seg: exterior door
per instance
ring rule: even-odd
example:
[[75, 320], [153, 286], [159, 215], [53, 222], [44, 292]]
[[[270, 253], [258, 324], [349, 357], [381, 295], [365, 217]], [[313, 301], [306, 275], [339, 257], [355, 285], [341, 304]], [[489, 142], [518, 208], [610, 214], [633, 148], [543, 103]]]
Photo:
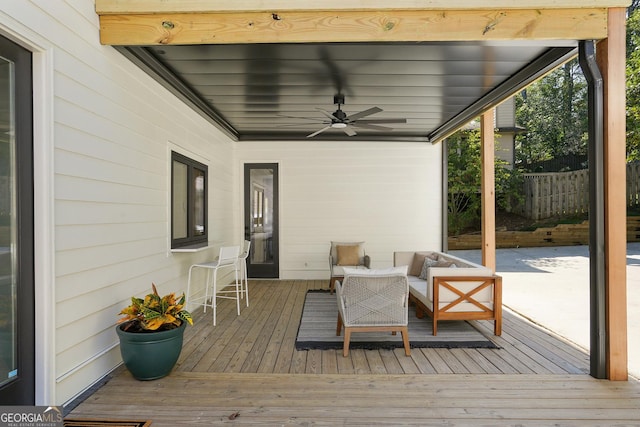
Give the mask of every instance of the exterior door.
[[35, 401], [35, 359], [33, 229], [32, 90], [32, 58], [30, 52], [0, 36], [0, 402], [5, 405], [33, 405]]
[[245, 164], [244, 171], [245, 238], [251, 241], [251, 249], [247, 262], [248, 276], [252, 278], [279, 278], [278, 217], [278, 164], [268, 163], [270, 164]]

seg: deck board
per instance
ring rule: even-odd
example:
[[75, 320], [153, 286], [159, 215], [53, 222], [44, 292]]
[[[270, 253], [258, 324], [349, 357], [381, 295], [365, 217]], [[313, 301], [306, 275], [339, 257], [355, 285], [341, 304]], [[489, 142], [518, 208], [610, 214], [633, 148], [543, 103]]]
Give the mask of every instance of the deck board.
[[640, 397], [640, 385], [636, 382], [619, 382], [599, 381], [584, 375], [369, 375], [345, 375], [335, 374], [313, 375], [174, 372], [168, 377], [152, 382], [138, 382], [124, 371], [73, 411], [72, 417], [114, 417], [114, 413], [152, 419], [154, 426], [199, 425], [215, 425], [226, 422], [231, 414], [240, 413], [235, 422], [244, 425], [442, 425], [445, 419], [447, 425], [548, 425], [579, 426], [606, 425], [638, 425], [640, 414], [637, 402]]
[[589, 357], [583, 350], [516, 315], [505, 309], [503, 334], [499, 337], [494, 336], [492, 321], [472, 321], [473, 325], [497, 344], [500, 349], [414, 349], [408, 359], [401, 350], [351, 350], [346, 362], [336, 350], [296, 351], [294, 345], [306, 290], [326, 288], [328, 283], [317, 280], [288, 280], [284, 281], [252, 280], [250, 284], [251, 307], [242, 307], [242, 316], [236, 316], [234, 300], [219, 301], [218, 327], [211, 327], [211, 314], [198, 311], [193, 315], [197, 323], [185, 333], [185, 346], [176, 369], [180, 371], [266, 373], [354, 373], [358, 374], [443, 373], [565, 374], [584, 374], [589, 372]]
[[[296, 351], [294, 345], [306, 290], [328, 287], [324, 281], [284, 281], [250, 280], [250, 307], [241, 306], [241, 316], [236, 316], [235, 301], [220, 300], [217, 327], [212, 327], [212, 313], [194, 312], [195, 325], [186, 330], [182, 355], [172, 374], [162, 380], [138, 382], [123, 368], [119, 368], [106, 384], [73, 409], [69, 418], [151, 418], [153, 426], [200, 425], [231, 423], [246, 425], [442, 425], [445, 419], [447, 425], [540, 425], [587, 426], [620, 424], [640, 426], [640, 385], [637, 381], [615, 382], [596, 380], [588, 376], [589, 357], [582, 349], [506, 310], [502, 337], [493, 337], [491, 322], [476, 321], [471, 323], [499, 345], [499, 349], [452, 349], [414, 348], [408, 358], [403, 349], [383, 350], [352, 349], [348, 357], [343, 357], [341, 350]], [[239, 416], [231, 422], [229, 416], [237, 412]]]

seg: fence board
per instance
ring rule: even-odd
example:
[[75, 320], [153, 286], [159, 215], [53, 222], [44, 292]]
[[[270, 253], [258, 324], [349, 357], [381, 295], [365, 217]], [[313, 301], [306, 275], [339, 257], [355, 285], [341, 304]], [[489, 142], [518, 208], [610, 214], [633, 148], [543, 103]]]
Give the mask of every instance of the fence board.
[[[524, 217], [536, 220], [547, 218], [568, 216], [588, 213], [589, 197], [589, 178], [588, 169], [578, 171], [546, 173], [531, 173], [523, 174], [524, 181], [523, 188], [524, 202], [514, 210]], [[640, 162], [628, 163], [626, 168], [627, 180], [626, 191], [628, 207], [636, 207], [640, 205]]]

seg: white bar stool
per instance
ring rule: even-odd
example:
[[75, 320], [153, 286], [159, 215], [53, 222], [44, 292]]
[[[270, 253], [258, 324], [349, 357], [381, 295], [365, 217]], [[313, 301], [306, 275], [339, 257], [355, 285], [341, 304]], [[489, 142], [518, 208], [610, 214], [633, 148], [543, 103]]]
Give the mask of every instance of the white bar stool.
[[240, 282], [241, 292], [242, 296], [246, 299], [246, 306], [249, 307], [248, 288], [247, 261], [249, 254], [251, 243], [249, 240], [244, 240], [244, 249], [242, 255], [241, 253], [239, 258], [240, 264]]
[[[215, 261], [203, 263], [193, 264], [189, 270], [187, 292], [187, 304], [191, 303], [203, 306], [205, 314], [207, 307], [213, 308], [213, 325], [216, 326], [216, 316], [217, 298], [235, 299], [237, 307], [237, 314], [240, 315], [240, 305], [239, 303], [241, 296], [240, 284], [238, 275], [240, 260], [239, 256], [240, 246], [228, 246], [220, 248], [219, 256]], [[190, 293], [192, 272], [194, 268], [202, 268], [207, 269], [207, 273], [205, 285], [205, 296], [192, 299]], [[226, 268], [233, 268], [235, 275], [235, 290], [224, 290], [225, 285], [219, 292], [217, 289], [217, 271]], [[235, 296], [225, 295], [219, 295], [220, 294], [235, 293]], [[210, 281], [212, 292], [209, 296]], [[211, 283], [211, 276], [213, 272], [213, 279]], [[208, 301], [211, 297], [211, 302]]]

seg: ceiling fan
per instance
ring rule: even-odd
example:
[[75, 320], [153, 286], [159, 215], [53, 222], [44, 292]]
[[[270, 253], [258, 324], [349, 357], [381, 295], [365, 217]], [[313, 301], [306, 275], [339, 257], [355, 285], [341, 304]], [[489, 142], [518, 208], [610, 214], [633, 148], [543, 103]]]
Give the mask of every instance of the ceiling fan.
[[357, 135], [355, 128], [359, 128], [380, 131], [387, 131], [393, 128], [382, 126], [378, 124], [406, 123], [406, 119], [394, 119], [362, 120], [366, 117], [384, 111], [378, 107], [374, 107], [349, 115], [348, 115], [341, 109], [341, 105], [344, 105], [345, 99], [343, 94], [338, 94], [334, 96], [334, 104], [339, 105], [336, 111], [332, 113], [325, 110], [319, 109], [328, 118], [322, 121], [326, 126], [308, 135], [307, 138], [312, 138], [325, 131], [331, 129], [341, 129], [346, 135], [351, 136]]

